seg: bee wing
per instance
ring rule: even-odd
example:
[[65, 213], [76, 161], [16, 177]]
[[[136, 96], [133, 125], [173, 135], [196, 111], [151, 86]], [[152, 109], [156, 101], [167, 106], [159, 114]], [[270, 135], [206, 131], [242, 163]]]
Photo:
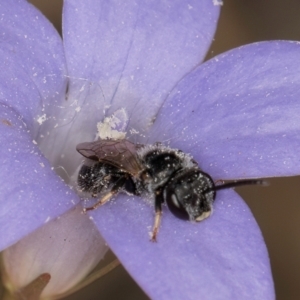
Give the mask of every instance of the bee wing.
[[131, 174], [134, 176], [138, 174], [141, 170], [141, 166], [138, 160], [137, 155], [137, 150], [143, 147], [143, 145], [135, 144], [128, 141], [129, 140], [99, 140], [94, 142], [90, 142], [82, 143], [77, 145], [76, 150], [82, 155], [87, 158], [97, 161], [101, 161], [106, 162]]

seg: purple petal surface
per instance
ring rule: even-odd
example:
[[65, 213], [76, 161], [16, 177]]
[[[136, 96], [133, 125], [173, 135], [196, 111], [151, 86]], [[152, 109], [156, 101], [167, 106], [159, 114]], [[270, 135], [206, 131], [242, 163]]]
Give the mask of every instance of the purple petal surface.
[[0, 191], [1, 210], [0, 211], [0, 250], [7, 247], [52, 218], [58, 216], [79, 201], [77, 195], [71, 191], [53, 171], [50, 164], [39, 151], [28, 132], [27, 128], [18, 114], [11, 109], [3, 105], [0, 105], [0, 134], [1, 138], [0, 159], [1, 166], [0, 171], [1, 184]]
[[[70, 77], [70, 94], [75, 93], [80, 104], [85, 104], [87, 95], [95, 91], [98, 95], [98, 100], [99, 104], [96, 108], [89, 103], [90, 122], [103, 119], [103, 110], [109, 115], [124, 106], [130, 115], [130, 125], [142, 131], [147, 130], [152, 118], [169, 92], [180, 78], [202, 61], [211, 42], [216, 26], [219, 13], [219, 7], [213, 5], [213, 1], [209, 0], [198, 1], [194, 0], [187, 2], [178, 0], [156, 1], [139, 1], [133, 0], [127, 1], [113, 0], [109, 1], [93, 0], [83, 1], [65, 1], [63, 19], [63, 34], [68, 70]], [[90, 127], [85, 127], [88, 134]]]
[[41, 125], [37, 121], [39, 114], [50, 113], [50, 107], [57, 103], [59, 93], [65, 90], [64, 65], [64, 56], [60, 39], [53, 27], [36, 9], [25, 1], [1, 1], [0, 8], [0, 31], [1, 35], [0, 78], [0, 138], [1, 142], [0, 157], [1, 164], [0, 175], [1, 180], [0, 197], [1, 206], [0, 215], [0, 226], [1, 230], [0, 249], [5, 248], [50, 219], [64, 212], [78, 201], [78, 197], [56, 176], [48, 162], [34, 144]]
[[4, 103], [18, 111], [28, 126], [37, 126], [37, 123], [32, 124], [43, 108], [49, 110], [49, 104], [53, 105], [57, 99], [57, 95], [66, 89], [66, 85], [64, 55], [61, 40], [58, 34], [51, 23], [37, 10], [30, 4], [25, 1], [14, 0], [10, 1], [5, 0], [0, 2], [0, 32], [1, 40], [0, 49], [1, 53], [0, 66], [0, 92], [1, 102]]
[[151, 230], [155, 210], [139, 198], [132, 198], [121, 196], [92, 213], [95, 222], [107, 242], [122, 262], [124, 266], [152, 299], [274, 299], [274, 293], [271, 273], [267, 251], [259, 229], [249, 209], [234, 191], [228, 190], [217, 193], [214, 215], [203, 222], [197, 223], [186, 222], [176, 218], [164, 207], [162, 224], [157, 243], [150, 243], [148, 234]]
[[247, 45], [218, 56], [207, 62], [184, 78], [175, 88], [159, 113], [148, 141], [169, 140], [172, 146], [192, 154], [203, 170], [213, 176], [214, 180], [251, 177], [286, 176], [300, 174], [300, 158], [299, 154], [300, 144], [300, 124], [299, 120], [300, 110], [300, 66], [296, 63], [300, 58], [300, 44], [296, 42], [273, 41]]

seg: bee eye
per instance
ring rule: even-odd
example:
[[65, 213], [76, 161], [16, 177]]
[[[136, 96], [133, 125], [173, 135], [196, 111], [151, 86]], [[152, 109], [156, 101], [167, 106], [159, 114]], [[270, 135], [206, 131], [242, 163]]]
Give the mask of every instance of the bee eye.
[[165, 196], [166, 204], [167, 202], [168, 207], [173, 214], [178, 218], [182, 219], [183, 220], [190, 220], [189, 215], [186, 210], [182, 204], [178, 199], [175, 193], [169, 193], [167, 192]]

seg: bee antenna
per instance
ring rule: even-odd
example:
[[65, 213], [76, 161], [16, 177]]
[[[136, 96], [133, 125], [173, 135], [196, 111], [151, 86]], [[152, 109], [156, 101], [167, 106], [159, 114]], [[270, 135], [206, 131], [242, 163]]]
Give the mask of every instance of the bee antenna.
[[247, 179], [245, 180], [235, 181], [214, 186], [211, 190], [216, 191], [223, 189], [231, 188], [240, 186], [249, 185], [256, 185], [267, 186], [269, 185], [267, 181], [259, 179]]

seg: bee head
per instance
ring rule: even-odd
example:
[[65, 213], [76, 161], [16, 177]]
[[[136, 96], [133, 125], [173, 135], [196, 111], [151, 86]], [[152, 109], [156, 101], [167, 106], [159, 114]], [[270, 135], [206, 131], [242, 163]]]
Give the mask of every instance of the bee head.
[[262, 180], [250, 179], [230, 182], [219, 185], [215, 185], [211, 177], [199, 169], [195, 169], [184, 170], [176, 174], [169, 182], [164, 190], [163, 197], [172, 213], [177, 217], [184, 220], [196, 221], [198, 222], [205, 219], [211, 215], [214, 201], [218, 190], [231, 188], [244, 185], [267, 185], [266, 181]]
[[177, 217], [184, 220], [197, 221], [201, 221], [210, 216], [212, 209], [212, 205], [215, 198], [214, 183], [210, 176], [198, 169], [189, 169], [189, 170], [180, 172], [173, 177], [165, 188], [163, 196], [171, 212]]

